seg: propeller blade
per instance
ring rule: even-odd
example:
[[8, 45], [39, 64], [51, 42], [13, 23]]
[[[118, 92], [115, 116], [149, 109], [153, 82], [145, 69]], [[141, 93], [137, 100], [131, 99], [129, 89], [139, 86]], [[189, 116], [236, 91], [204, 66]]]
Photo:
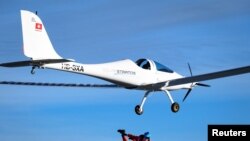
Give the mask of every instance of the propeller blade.
[[201, 83], [196, 83], [196, 85], [206, 87], [212, 87], [210, 85]]
[[189, 89], [186, 94], [184, 98], [183, 99], [183, 103], [191, 91], [193, 89]]
[[188, 64], [188, 65], [191, 76], [193, 76], [192, 71], [192, 70], [189, 63]]

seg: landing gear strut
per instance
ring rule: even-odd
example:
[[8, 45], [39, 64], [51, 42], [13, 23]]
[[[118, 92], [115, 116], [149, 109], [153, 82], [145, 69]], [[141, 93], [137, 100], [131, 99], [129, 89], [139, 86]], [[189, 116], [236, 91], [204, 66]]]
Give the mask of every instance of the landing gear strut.
[[31, 73], [33, 76], [35, 73], [35, 69], [37, 68], [41, 69], [39, 68], [43, 68], [37, 65], [34, 66], [32, 66]]
[[[151, 91], [147, 91], [144, 96], [140, 105], [136, 105], [135, 108], [135, 113], [138, 115], [142, 115], [143, 113], [143, 108], [144, 104], [147, 99], [148, 96]], [[164, 91], [167, 95], [169, 98], [171, 102], [171, 108], [172, 112], [177, 113], [179, 111], [180, 107], [178, 103], [176, 101], [175, 103], [171, 95], [168, 90], [164, 90]]]
[[172, 112], [176, 113], [177, 112], [179, 111], [180, 107], [178, 103], [176, 101], [175, 103], [170, 93], [168, 92], [170, 91], [165, 90], [165, 91], [169, 98], [172, 104], [171, 107]]
[[136, 114], [139, 115], [143, 114], [143, 107], [148, 95], [149, 95], [150, 91], [147, 91], [144, 96], [142, 100], [141, 104], [136, 106], [135, 109]]
[[36, 66], [32, 66], [31, 73], [32, 75], [35, 74], [35, 70]]

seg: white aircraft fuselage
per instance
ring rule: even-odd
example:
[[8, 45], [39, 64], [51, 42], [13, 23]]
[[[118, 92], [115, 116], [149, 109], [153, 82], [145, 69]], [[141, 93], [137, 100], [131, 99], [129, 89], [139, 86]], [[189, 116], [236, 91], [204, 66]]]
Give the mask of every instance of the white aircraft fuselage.
[[[177, 79], [178, 78], [182, 78], [183, 76], [173, 71], [170, 72], [158, 71], [154, 61], [148, 59], [144, 59], [144, 61], [149, 63], [150, 68], [146, 69], [139, 66], [136, 63], [129, 59], [124, 60], [99, 64], [84, 64], [73, 62], [57, 63], [49, 64], [45, 64], [40, 67], [64, 71], [80, 74], [91, 76], [105, 80], [118, 85], [122, 87], [129, 88], [154, 91], [170, 90], [183, 89], [187, 89], [191, 88], [191, 83], [168, 87], [167, 82], [169, 80]], [[166, 82], [164, 86], [154, 85], [161, 82]]]

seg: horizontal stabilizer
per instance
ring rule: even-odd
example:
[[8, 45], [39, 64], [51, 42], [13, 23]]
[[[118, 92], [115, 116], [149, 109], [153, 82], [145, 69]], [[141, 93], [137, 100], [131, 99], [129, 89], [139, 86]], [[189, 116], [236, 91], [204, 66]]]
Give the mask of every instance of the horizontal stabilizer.
[[32, 66], [40, 66], [45, 64], [58, 63], [68, 62], [72, 62], [75, 60], [67, 59], [43, 59], [41, 60], [34, 60], [22, 61], [14, 62], [4, 63], [0, 64], [0, 66], [5, 67], [17, 67]]
[[8, 81], [0, 81], [0, 84], [3, 85], [15, 85], [32, 86], [45, 86], [62, 87], [75, 87], [92, 88], [120, 88], [120, 86], [112, 84], [83, 84], [67, 83], [48, 83], [32, 82], [24, 82]]

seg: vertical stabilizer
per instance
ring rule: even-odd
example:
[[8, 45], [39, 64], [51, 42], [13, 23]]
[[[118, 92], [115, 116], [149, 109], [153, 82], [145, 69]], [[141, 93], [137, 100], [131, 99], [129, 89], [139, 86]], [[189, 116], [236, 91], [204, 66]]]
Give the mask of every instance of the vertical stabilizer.
[[61, 59], [62, 57], [57, 54], [53, 47], [45, 29], [45, 27], [40, 18], [35, 14], [29, 11], [23, 10], [21, 10], [21, 16], [22, 28], [24, 55], [34, 60], [45, 59]]

